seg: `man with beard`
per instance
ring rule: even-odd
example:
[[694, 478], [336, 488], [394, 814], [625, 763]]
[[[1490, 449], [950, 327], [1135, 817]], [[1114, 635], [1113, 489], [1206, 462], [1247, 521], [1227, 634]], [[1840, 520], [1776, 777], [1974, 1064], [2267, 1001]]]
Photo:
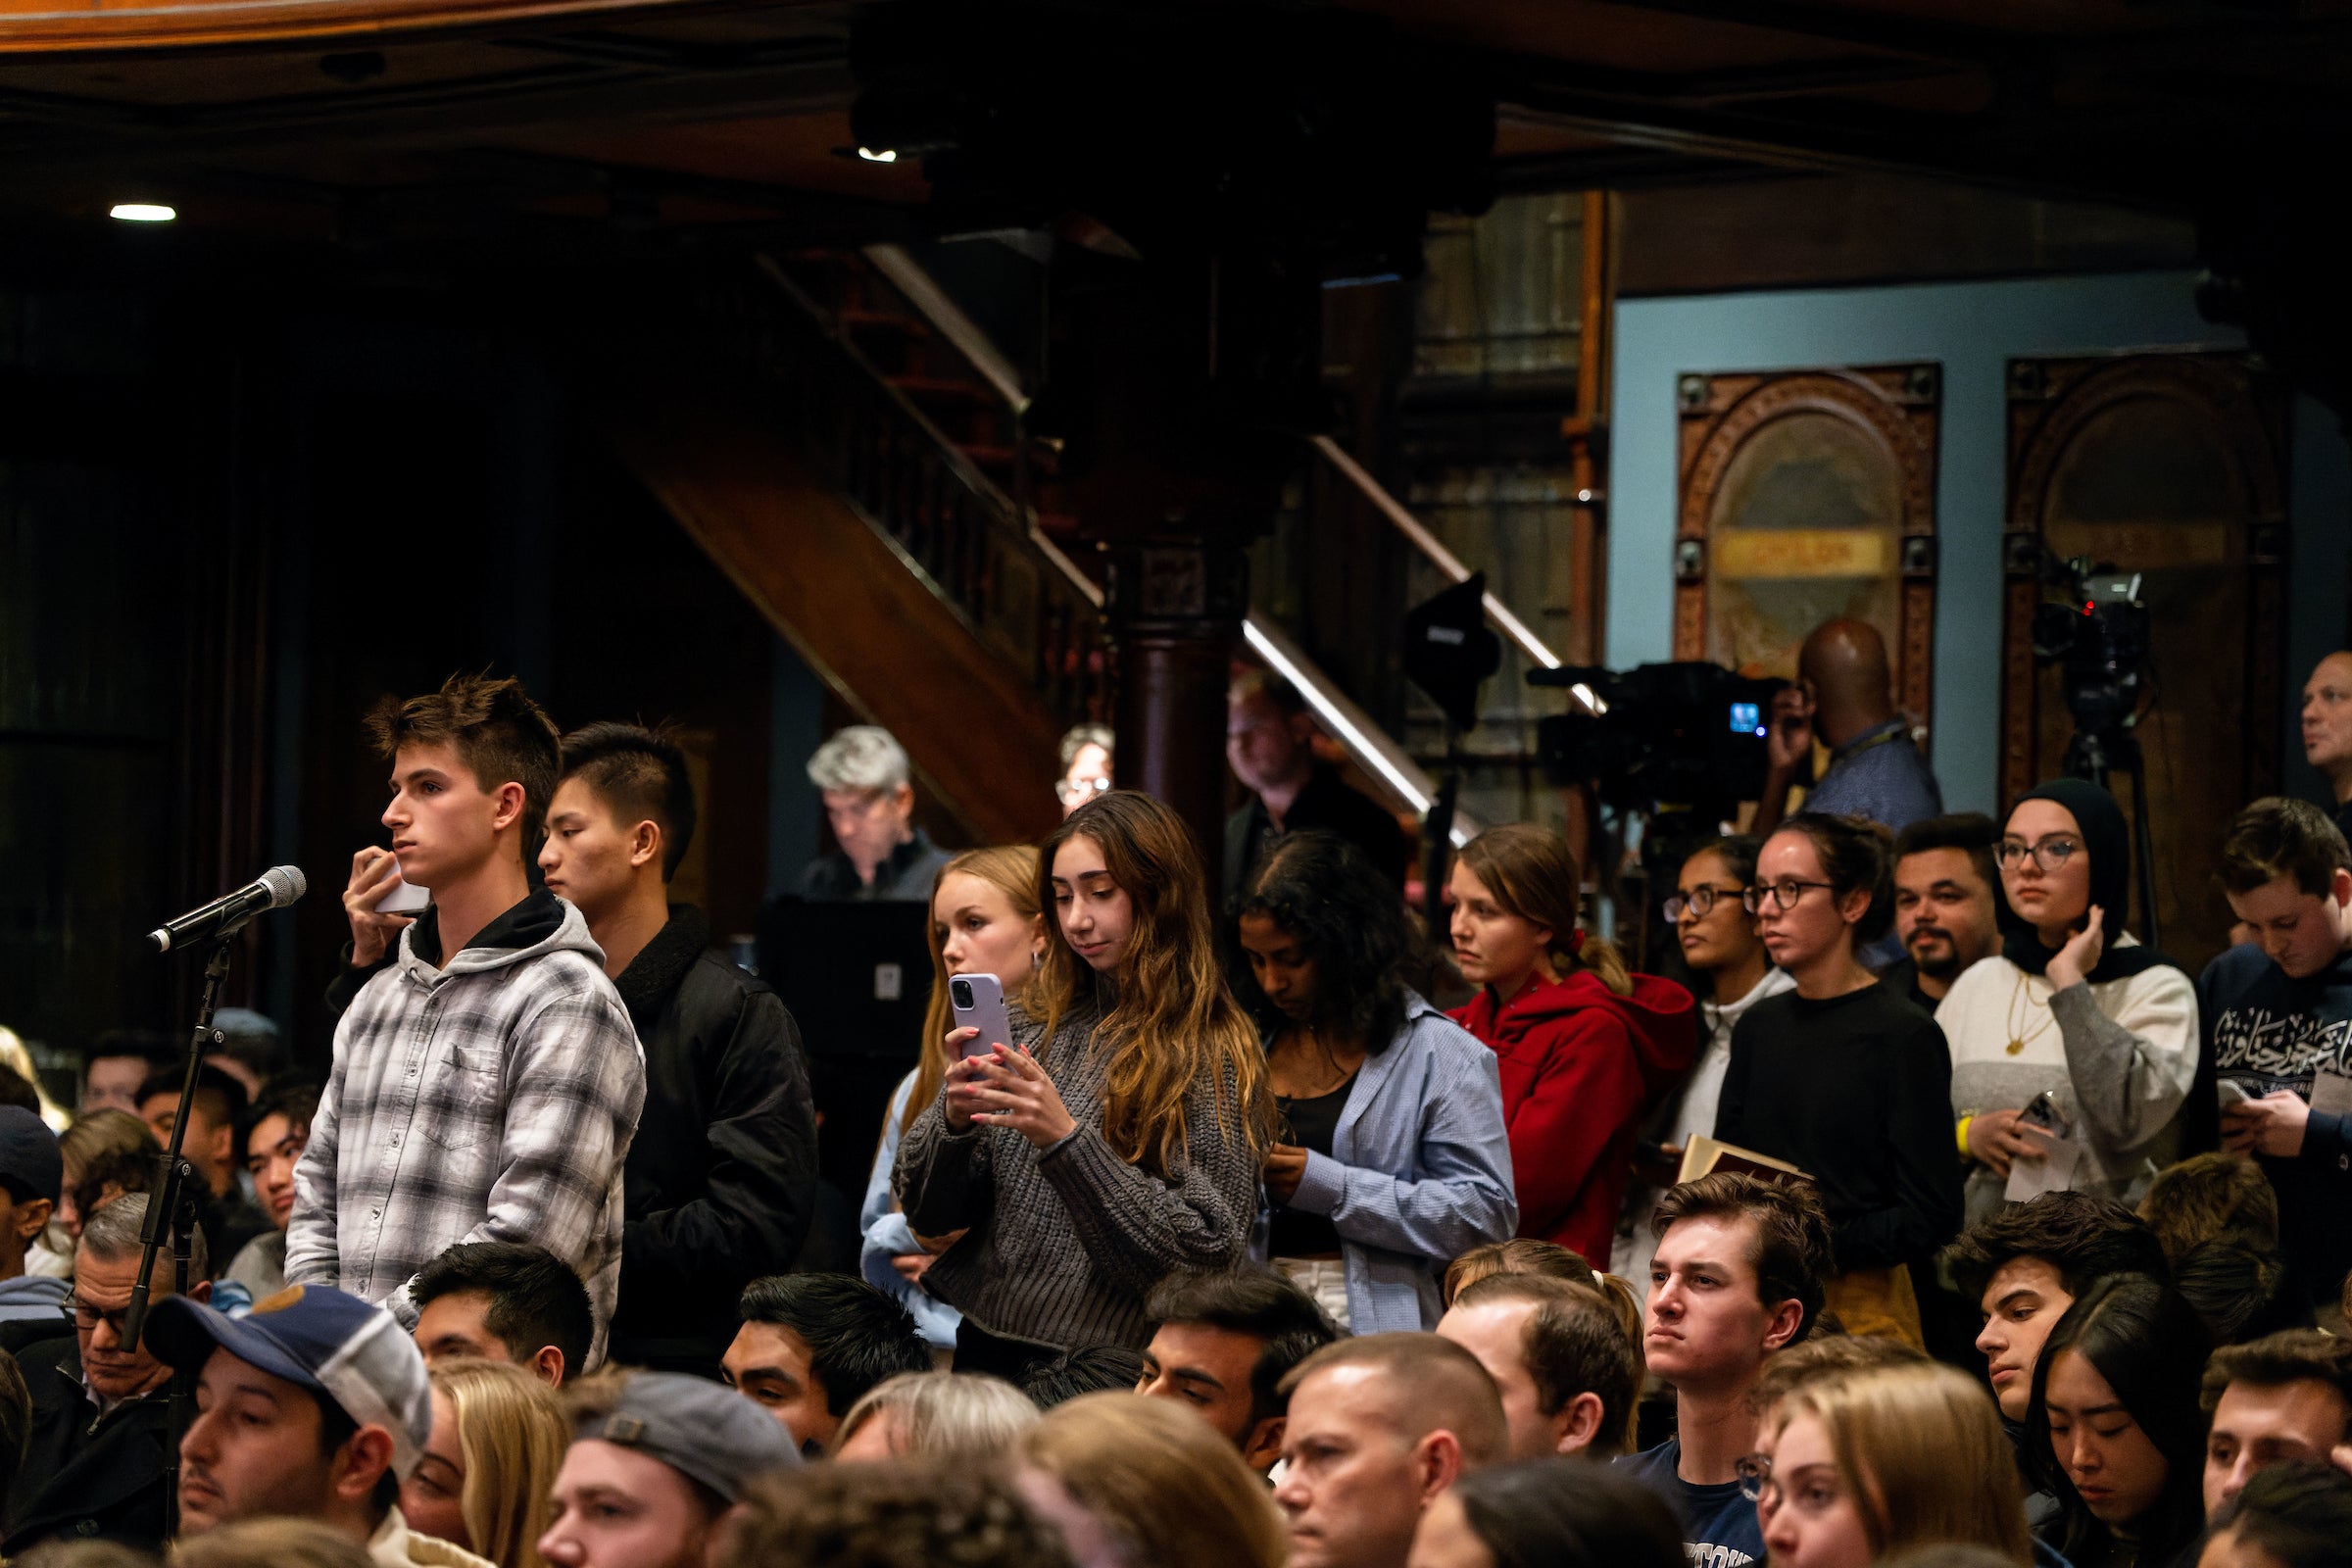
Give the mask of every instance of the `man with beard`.
[[1964, 969], [2000, 949], [1998, 878], [1992, 853], [1999, 831], [1990, 818], [1981, 813], [1958, 813], [1922, 819], [1905, 827], [1897, 838], [1895, 871], [1895, 932], [1906, 956], [1878, 972], [1881, 980], [1932, 1015]]

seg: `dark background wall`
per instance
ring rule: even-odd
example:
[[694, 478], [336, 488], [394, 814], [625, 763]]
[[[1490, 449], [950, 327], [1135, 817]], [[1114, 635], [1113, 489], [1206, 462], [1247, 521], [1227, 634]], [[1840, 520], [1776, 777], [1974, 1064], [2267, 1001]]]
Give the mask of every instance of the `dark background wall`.
[[[249, 931], [226, 1000], [263, 1008], [289, 1030], [298, 1057], [322, 1063], [329, 1039], [319, 995], [347, 933], [338, 898], [356, 849], [380, 842], [385, 770], [361, 729], [373, 702], [429, 689], [458, 669], [518, 674], [564, 728], [607, 717], [676, 722], [706, 770], [696, 891], [719, 935], [752, 930], [774, 866], [793, 871], [816, 849], [816, 819], [793, 787], [823, 702], [808, 673], [691, 542], [575, 422], [534, 345], [441, 299], [283, 304], [258, 292], [162, 290], [132, 281], [110, 289], [27, 286], [0, 303], [0, 1021], [51, 1051], [77, 1052], [112, 1027], [185, 1028], [202, 956], [152, 956], [138, 935], [168, 915], [287, 860], [309, 873], [307, 900]], [[789, 750], [795, 765], [771, 800], [771, 773]], [[769, 844], [775, 820], [798, 842]]]

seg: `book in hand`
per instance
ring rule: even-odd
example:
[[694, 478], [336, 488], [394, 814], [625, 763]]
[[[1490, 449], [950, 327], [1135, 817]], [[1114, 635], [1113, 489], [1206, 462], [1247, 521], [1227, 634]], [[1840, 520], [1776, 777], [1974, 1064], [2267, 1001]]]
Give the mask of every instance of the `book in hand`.
[[1705, 1136], [1693, 1134], [1688, 1139], [1677, 1182], [1687, 1182], [1717, 1171], [1742, 1172], [1769, 1183], [1811, 1181], [1810, 1176], [1797, 1167], [1785, 1161]]

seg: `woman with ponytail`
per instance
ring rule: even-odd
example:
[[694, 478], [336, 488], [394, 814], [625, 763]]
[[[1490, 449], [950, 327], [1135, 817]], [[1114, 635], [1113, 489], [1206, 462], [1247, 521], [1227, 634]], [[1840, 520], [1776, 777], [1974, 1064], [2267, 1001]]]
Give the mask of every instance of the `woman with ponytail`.
[[1185, 824], [1156, 800], [1132, 791], [1110, 791], [1082, 806], [1041, 845], [1038, 895], [1055, 929], [1025, 998], [1006, 1001], [1012, 1040], [979, 1042], [970, 1028], [949, 1032], [943, 1091], [908, 1125], [893, 1184], [913, 1231], [930, 1238], [964, 1232], [927, 1270], [925, 1289], [960, 1310], [956, 1366], [1017, 1378], [1030, 1364], [1075, 1347], [1146, 1345], [1148, 1295], [1171, 1272], [1228, 1267], [1247, 1251], [1255, 1215], [1259, 1168], [1275, 1129], [1263, 1051], [1225, 985], [1210, 923], [1202, 860]]
[[1452, 945], [1458, 967], [1482, 991], [1450, 1016], [1496, 1054], [1523, 1236], [1555, 1242], [1605, 1268], [1641, 1115], [1691, 1066], [1696, 1045], [1695, 1004], [1688, 990], [1660, 978], [1630, 973], [1614, 948], [1577, 928], [1582, 876], [1561, 836], [1530, 824], [1492, 829], [1462, 848], [1449, 880]]

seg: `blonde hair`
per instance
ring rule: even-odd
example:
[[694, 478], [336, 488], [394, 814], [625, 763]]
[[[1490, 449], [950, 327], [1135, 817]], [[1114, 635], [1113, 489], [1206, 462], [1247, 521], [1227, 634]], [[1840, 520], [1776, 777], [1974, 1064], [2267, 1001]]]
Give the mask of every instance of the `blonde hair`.
[[[1154, 1156], [1162, 1173], [1173, 1173], [1185, 1158], [1189, 1131], [1185, 1101], [1196, 1085], [1206, 1084], [1255, 1158], [1273, 1143], [1277, 1123], [1262, 1043], [1228, 990], [1212, 933], [1203, 864], [1189, 827], [1163, 804], [1140, 792], [1116, 789], [1083, 805], [1047, 838], [1039, 850], [1038, 903], [1052, 905], [1054, 856], [1069, 840], [1083, 836], [1099, 848], [1111, 882], [1132, 902], [1132, 934], [1116, 979], [1116, 1002], [1097, 1026], [1098, 1047], [1110, 1056], [1102, 1096], [1103, 1138], [1129, 1163]], [[1097, 990], [1095, 974], [1057, 934], [1049, 943], [1031, 991], [1050, 1040], [1060, 1021]]]
[[18, 1034], [5, 1026], [0, 1026], [0, 1063], [24, 1078], [34, 1091], [42, 1119], [53, 1133], [62, 1133], [72, 1123], [71, 1113], [57, 1103], [44, 1088], [28, 1049]]
[[[979, 878], [1005, 896], [1016, 917], [1043, 928], [1037, 851], [1028, 845], [985, 847], [963, 852], [948, 860], [936, 876], [924, 907], [933, 981], [924, 1016], [920, 1058], [904, 1114], [907, 1124], [938, 1099], [950, 1063], [944, 1038], [953, 1026], [943, 936], [934, 914], [938, 891], [949, 875], [964, 874]], [[1007, 991], [1007, 1002], [1017, 1000], [1015, 991]]]
[[1460, 849], [1457, 862], [1484, 886], [1492, 900], [1505, 912], [1550, 932], [1549, 964], [1554, 978], [1563, 980], [1580, 969], [1592, 972], [1611, 993], [1627, 997], [1633, 990], [1630, 968], [1613, 943], [1584, 935], [1580, 929], [1582, 875], [1574, 855], [1558, 832], [1529, 824], [1514, 824], [1488, 830]]
[[466, 1469], [460, 1507], [475, 1552], [506, 1568], [547, 1568], [536, 1544], [552, 1523], [552, 1490], [571, 1435], [555, 1391], [519, 1367], [480, 1358], [446, 1361], [429, 1372], [432, 1387], [450, 1400], [457, 1422]]
[[1021, 1390], [996, 1377], [965, 1372], [936, 1371], [903, 1373], [890, 1377], [858, 1398], [841, 1420], [831, 1447], [837, 1453], [867, 1421], [888, 1414], [893, 1456], [920, 1456], [928, 1459], [989, 1461], [1001, 1454], [1040, 1418], [1037, 1405]]
[[1289, 1554], [1288, 1533], [1261, 1479], [1250, 1471], [1237, 1450], [1195, 1414], [1170, 1402], [1121, 1391], [1083, 1396], [1051, 1410], [1018, 1441], [1018, 1458], [1049, 1476], [1121, 1543], [1128, 1560], [1154, 1564], [1154, 1568], [1280, 1568]]
[[1918, 1544], [1960, 1542], [1989, 1548], [2024, 1568], [2033, 1559], [2013, 1447], [2005, 1436], [1991, 1396], [1978, 1381], [1947, 1365], [1925, 1363], [1872, 1367], [1823, 1376], [1789, 1391], [1780, 1404], [1779, 1431], [1802, 1414], [1821, 1421], [1843, 1484], [1861, 1515], [1874, 1560]]

